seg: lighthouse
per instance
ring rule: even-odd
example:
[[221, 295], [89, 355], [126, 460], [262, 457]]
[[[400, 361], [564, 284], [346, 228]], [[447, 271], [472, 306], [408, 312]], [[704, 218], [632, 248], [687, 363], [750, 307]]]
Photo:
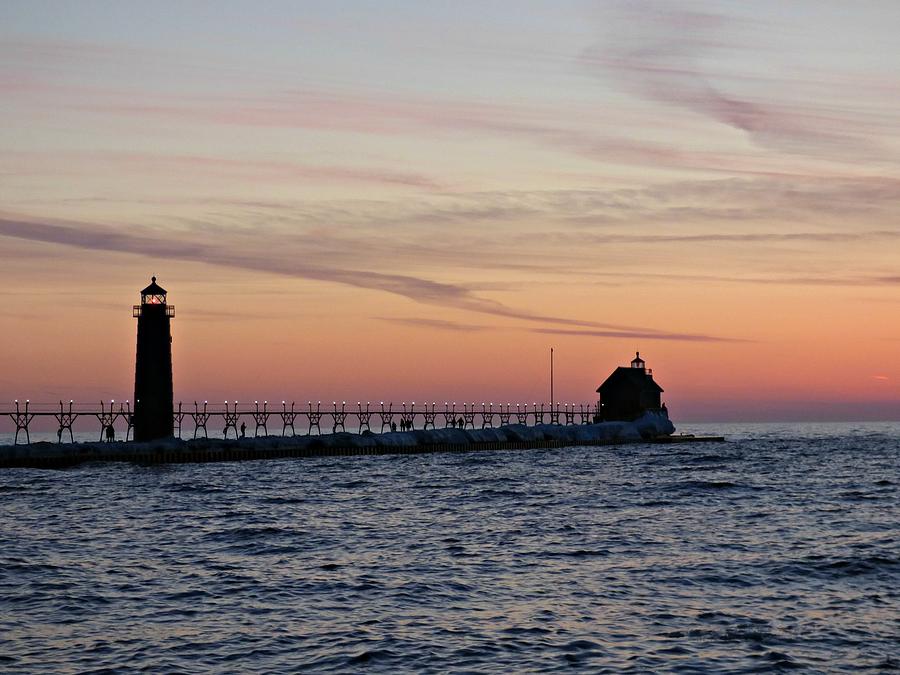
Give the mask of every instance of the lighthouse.
[[171, 339], [171, 319], [175, 316], [174, 305], [167, 305], [167, 291], [157, 284], [155, 275], [149, 285], [141, 291], [141, 304], [133, 306], [133, 315], [137, 320], [137, 340], [135, 378], [134, 440], [145, 441], [173, 436], [174, 431], [173, 410], [173, 388]]
[[662, 387], [653, 379], [652, 370], [646, 369], [646, 363], [637, 352], [629, 367], [620, 366], [601, 384], [597, 391], [600, 395], [602, 421], [621, 420], [630, 421], [639, 417], [648, 411], [662, 411], [661, 399]]

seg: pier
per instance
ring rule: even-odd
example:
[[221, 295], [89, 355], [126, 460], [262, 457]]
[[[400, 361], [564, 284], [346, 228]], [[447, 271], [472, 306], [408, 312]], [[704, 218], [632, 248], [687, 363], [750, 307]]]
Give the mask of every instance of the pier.
[[[601, 445], [621, 443], [722, 441], [721, 437], [672, 439], [675, 430], [660, 396], [663, 391], [638, 351], [628, 367], [620, 366], [598, 387], [599, 399], [592, 402], [559, 402], [553, 392], [553, 348], [550, 352], [550, 402], [515, 403], [430, 401], [326, 402], [319, 400], [270, 402], [265, 399], [242, 403], [236, 400], [174, 402], [171, 323], [176, 311], [154, 275], [150, 284], [140, 291], [141, 302], [131, 309], [137, 324], [134, 399], [100, 401], [96, 404], [59, 400], [55, 403], [34, 403], [28, 398], [0, 408], [0, 419], [9, 418], [15, 427], [12, 444], [0, 447], [0, 467], [62, 467], [89, 461], [119, 461], [152, 463], [225, 461], [303, 456], [380, 454], [565, 447], [573, 445]], [[56, 430], [56, 442], [32, 442], [32, 431]], [[96, 431], [98, 440], [76, 443], [76, 425], [80, 436], [86, 427]]]
[[[593, 423], [541, 423], [530, 426], [516, 423], [494, 427], [468, 428], [453, 426], [378, 433], [366, 429], [356, 433], [337, 431], [332, 433], [292, 435], [288, 434], [239, 438], [211, 438], [203, 436], [186, 440], [173, 437], [142, 442], [38, 443], [0, 447], [0, 467], [63, 468], [87, 462], [125, 462], [143, 464], [197, 463], [308, 457], [411, 454], [497, 450], [551, 449], [575, 446], [595, 446], [662, 442], [672, 431], [672, 424], [661, 411], [649, 411], [637, 420]], [[685, 437], [680, 442], [723, 441], [721, 437]], [[240, 415], [240, 411], [231, 410], [223, 415]]]

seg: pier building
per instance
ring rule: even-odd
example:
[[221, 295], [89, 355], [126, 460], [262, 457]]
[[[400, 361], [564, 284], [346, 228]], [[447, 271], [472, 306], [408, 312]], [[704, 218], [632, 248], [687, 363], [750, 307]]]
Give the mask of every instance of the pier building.
[[171, 320], [175, 315], [175, 306], [167, 304], [167, 291], [157, 284], [155, 275], [149, 285], [141, 291], [141, 304], [133, 306], [133, 315], [137, 320], [137, 337], [134, 404], [134, 440], [145, 441], [174, 436], [174, 424]]
[[661, 410], [661, 394], [664, 390], [660, 386], [653, 378], [652, 370], [647, 370], [645, 361], [640, 357], [640, 353], [637, 352], [629, 367], [618, 367], [596, 390], [600, 395], [600, 416], [603, 421], [630, 421], [638, 418], [648, 411]]

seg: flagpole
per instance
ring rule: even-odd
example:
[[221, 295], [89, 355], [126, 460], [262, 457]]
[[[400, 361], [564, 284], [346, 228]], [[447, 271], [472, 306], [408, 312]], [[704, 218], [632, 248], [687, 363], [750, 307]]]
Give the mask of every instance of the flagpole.
[[553, 410], [554, 400], [554, 350], [551, 346], [550, 353], [550, 405], [551, 411]]

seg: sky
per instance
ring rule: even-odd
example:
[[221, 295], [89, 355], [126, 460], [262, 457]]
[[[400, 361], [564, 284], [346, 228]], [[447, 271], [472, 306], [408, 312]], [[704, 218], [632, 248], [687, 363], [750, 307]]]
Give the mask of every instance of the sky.
[[133, 394], [135, 324], [130, 307], [154, 274], [176, 308], [173, 332], [176, 400], [349, 400], [534, 402], [549, 399], [549, 349], [554, 347], [556, 399], [589, 403], [600, 381], [639, 350], [661, 385], [674, 421], [900, 420], [900, 3], [889, 0], [708, 1], [200, 2], [3, 1], [0, 8], [0, 402], [127, 399]]

